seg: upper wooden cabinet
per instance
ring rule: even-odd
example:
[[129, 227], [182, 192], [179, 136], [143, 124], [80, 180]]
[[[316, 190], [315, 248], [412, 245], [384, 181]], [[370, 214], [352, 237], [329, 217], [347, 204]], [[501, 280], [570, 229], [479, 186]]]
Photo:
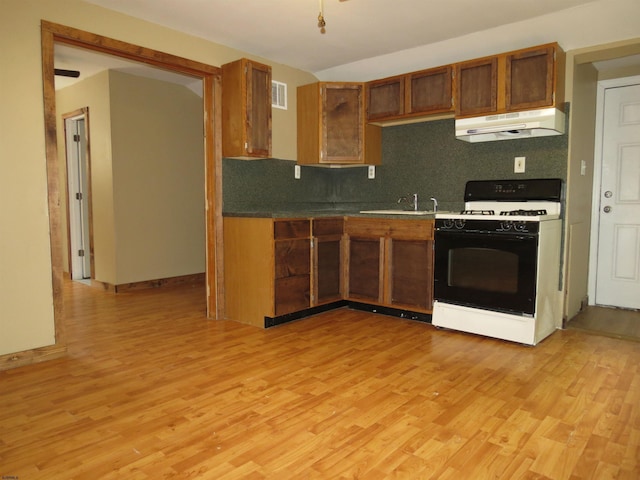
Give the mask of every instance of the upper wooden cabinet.
[[321, 82], [298, 87], [297, 92], [297, 148], [299, 164], [333, 165], [362, 164], [381, 164], [381, 133], [379, 127], [366, 124], [364, 112], [364, 83], [355, 83]]
[[373, 121], [383, 119], [395, 118], [405, 114], [405, 94], [406, 76], [402, 75], [368, 82], [365, 87], [367, 100], [367, 121]]
[[366, 86], [367, 106], [367, 121], [394, 120], [453, 111], [452, 86], [453, 66], [444, 66], [368, 82]]
[[222, 66], [222, 153], [224, 157], [231, 157], [248, 159], [272, 157], [271, 125], [272, 119], [271, 94], [271, 67], [244, 58]]
[[452, 84], [453, 74], [453, 67], [450, 65], [411, 73], [407, 75], [407, 79], [408, 91], [406, 96], [408, 103], [407, 113], [411, 115], [433, 114], [438, 113], [452, 112], [454, 108], [453, 103], [453, 88]]
[[456, 65], [456, 104], [455, 106], [456, 116], [468, 116], [496, 112], [498, 107], [497, 99], [498, 95], [498, 57], [491, 57], [483, 59], [467, 61]]
[[556, 106], [561, 107], [564, 102], [564, 76], [565, 54], [556, 43], [544, 45], [455, 64], [455, 86], [455, 111], [457, 117], [462, 117]]
[[564, 101], [564, 80], [565, 54], [556, 43], [510, 53], [506, 55], [505, 102], [507, 111], [537, 108], [561, 105]]

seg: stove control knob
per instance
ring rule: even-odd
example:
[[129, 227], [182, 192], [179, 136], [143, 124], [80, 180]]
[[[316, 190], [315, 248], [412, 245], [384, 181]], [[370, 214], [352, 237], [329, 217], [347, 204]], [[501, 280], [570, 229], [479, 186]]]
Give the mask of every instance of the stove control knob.
[[450, 229], [453, 227], [454, 223], [453, 219], [445, 219], [443, 223], [443, 228], [446, 229]]
[[510, 221], [502, 221], [500, 224], [500, 229], [503, 231], [507, 231], [511, 230], [512, 226], [512, 222]]
[[521, 232], [526, 232], [527, 230], [526, 226], [527, 227], [525, 222], [521, 221], [520, 222], [516, 222], [513, 226], [516, 231]]
[[465, 220], [463, 219], [456, 219], [455, 222], [455, 227], [458, 229], [463, 229], [465, 225]]

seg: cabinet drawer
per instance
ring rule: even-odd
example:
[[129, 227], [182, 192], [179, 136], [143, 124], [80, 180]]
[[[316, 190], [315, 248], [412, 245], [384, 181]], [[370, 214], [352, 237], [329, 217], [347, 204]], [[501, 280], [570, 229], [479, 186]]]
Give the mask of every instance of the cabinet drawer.
[[314, 219], [312, 224], [313, 234], [314, 237], [329, 235], [341, 235], [344, 230], [344, 219], [341, 217], [337, 218], [328, 218]]
[[388, 234], [393, 238], [414, 239], [426, 240], [433, 238], [434, 222], [433, 220], [390, 220], [388, 224], [389, 230]]
[[278, 220], [274, 221], [274, 239], [277, 240], [283, 239], [306, 238], [310, 238], [310, 220], [306, 219], [298, 219], [294, 220]]

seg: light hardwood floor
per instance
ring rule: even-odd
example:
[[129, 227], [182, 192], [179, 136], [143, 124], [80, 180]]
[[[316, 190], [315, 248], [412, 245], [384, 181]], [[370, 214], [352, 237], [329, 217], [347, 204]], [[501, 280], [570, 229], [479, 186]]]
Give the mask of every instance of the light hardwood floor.
[[76, 283], [65, 285], [69, 355], [63, 359], [0, 372], [0, 476], [21, 479], [308, 479], [633, 479], [640, 479], [640, 343], [592, 335], [574, 330], [558, 331], [534, 348], [461, 333], [436, 330], [432, 325], [344, 309], [266, 330], [235, 323], [205, 321], [204, 290], [192, 286], [113, 295]]

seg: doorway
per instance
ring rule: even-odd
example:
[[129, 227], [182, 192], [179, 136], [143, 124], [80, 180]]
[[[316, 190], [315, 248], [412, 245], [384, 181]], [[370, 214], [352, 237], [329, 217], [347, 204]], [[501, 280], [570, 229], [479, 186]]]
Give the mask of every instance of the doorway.
[[90, 280], [93, 274], [93, 250], [90, 177], [90, 161], [88, 120], [89, 110], [87, 106], [79, 111], [63, 114], [65, 137], [65, 154], [67, 170], [67, 200], [68, 252], [67, 250], [70, 278], [77, 281]]
[[207, 316], [213, 319], [222, 318], [222, 302], [218, 300], [222, 295], [222, 264], [219, 260], [222, 255], [221, 149], [220, 145], [221, 123], [221, 112], [217, 106], [221, 104], [221, 69], [213, 66], [65, 26], [42, 20], [41, 25], [44, 116], [45, 122], [45, 141], [48, 189], [48, 205], [50, 226], [52, 275], [56, 348], [64, 346], [63, 329], [64, 314], [62, 289], [63, 277], [62, 232], [59, 196], [58, 149], [56, 129], [55, 87], [54, 78], [54, 43], [61, 43], [97, 51], [140, 62], [167, 70], [192, 76], [203, 80], [203, 107], [205, 171]]
[[640, 142], [640, 77], [630, 77], [599, 82], [598, 87], [595, 162], [591, 236], [589, 294], [591, 304], [628, 309], [640, 309]]

